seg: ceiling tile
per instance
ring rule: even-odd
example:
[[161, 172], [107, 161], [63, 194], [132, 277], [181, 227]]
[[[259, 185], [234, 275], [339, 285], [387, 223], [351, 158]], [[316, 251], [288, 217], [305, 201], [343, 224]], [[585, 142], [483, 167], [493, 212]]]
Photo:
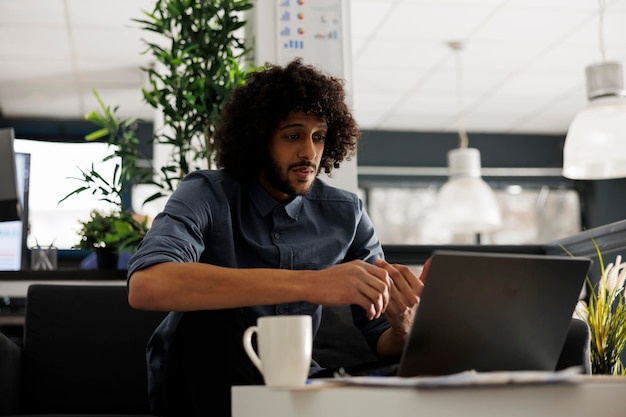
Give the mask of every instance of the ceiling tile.
[[532, 117], [522, 121], [519, 125], [515, 126], [513, 130], [516, 132], [537, 132], [565, 134], [576, 113], [584, 108], [588, 103], [584, 92], [581, 87], [550, 102], [540, 108]]
[[368, 37], [372, 36], [372, 29], [377, 27], [392, 8], [393, 2], [388, 0], [350, 0], [350, 28], [352, 37]]
[[480, 70], [516, 72], [530, 64], [545, 50], [545, 45], [512, 43], [495, 40], [487, 41], [472, 40], [465, 43], [463, 49], [460, 53], [461, 67], [462, 71]]
[[593, 12], [598, 10], [598, 1], [580, 0], [509, 0], [507, 3], [507, 7], [516, 8], [528, 8], [552, 10], [569, 11], [573, 10], [576, 11]]
[[[618, 47], [626, 47], [626, 9], [625, 11], [604, 15], [601, 34], [606, 48]], [[583, 24], [575, 31], [563, 40], [564, 45], [571, 45], [593, 47], [600, 53], [600, 42], [599, 37], [600, 31], [599, 20], [595, 14]]]
[[394, 96], [387, 94], [371, 94], [358, 92], [354, 96], [354, 103], [353, 107], [354, 111], [354, 116], [358, 123], [361, 129], [375, 129], [379, 127], [388, 109], [393, 108], [395, 104], [398, 100], [398, 96]]
[[[489, 132], [564, 132], [576, 111], [586, 105], [584, 67], [600, 59], [598, 40], [598, 2], [594, 0], [388, 0], [350, 0], [352, 75], [347, 87], [360, 128], [426, 131], [454, 131], [456, 127], [457, 97], [455, 58], [446, 42], [459, 39], [466, 45], [460, 54], [465, 124], [469, 130]], [[141, 88], [146, 75], [138, 67], [150, 65], [151, 56], [141, 54], [145, 47], [140, 38], [163, 43], [155, 34], [139, 30], [131, 17], [141, 17], [141, 10], [151, 10], [156, 0], [0, 0], [0, 38], [13, 40], [0, 43], [0, 105], [6, 114], [50, 118], [82, 118], [85, 112], [97, 107], [91, 89], [96, 88], [111, 105], [119, 105], [125, 117], [138, 116], [151, 120], [155, 112], [142, 101]], [[607, 0], [604, 29], [607, 58], [626, 61], [626, 0]]]
[[610, 0], [608, 1], [607, 2], [607, 8], [609, 11], [622, 12], [626, 11], [626, 0]]
[[137, 27], [140, 26], [131, 19], [143, 18], [143, 11], [152, 11], [156, 2], [156, 0], [65, 0], [68, 5], [70, 21], [74, 28], [125, 27]]
[[[418, 126], [428, 126], [427, 130], [440, 131], [449, 127], [452, 121], [456, 120], [457, 114], [457, 100], [456, 95], [452, 94], [448, 95], [427, 95], [422, 94], [409, 97], [389, 113], [382, 122], [382, 126], [389, 126], [397, 124], [403, 129], [414, 130], [421, 130]], [[471, 104], [473, 98], [467, 97], [467, 104]]]
[[[461, 75], [461, 97], [477, 96], [491, 91], [504, 82], [508, 77], [507, 73], [500, 71], [475, 71], [463, 71]], [[431, 95], [440, 94], [457, 96], [457, 73], [453, 70], [443, 70], [435, 73], [421, 84], [416, 92]]]
[[0, 98], [9, 85], [21, 82], [27, 83], [30, 81], [34, 81], [46, 79], [53, 79], [57, 76], [65, 76], [72, 73], [72, 65], [70, 60], [66, 59], [58, 59], [52, 58], [46, 59], [45, 65], [40, 65], [39, 62], [28, 59], [10, 59], [0, 54]]
[[410, 71], [393, 68], [387, 70], [381, 69], [360, 68], [354, 71], [353, 81], [354, 88], [360, 91], [366, 92], [369, 94], [378, 94], [401, 95], [406, 92], [408, 87], [413, 85], [419, 79], [425, 76], [426, 70], [418, 70]]
[[[0, 27], [18, 27], [24, 29], [45, 26], [61, 26], [65, 25], [65, 21], [64, 4], [63, 0], [2, 0], [0, 3]], [[1, 38], [5, 40], [10, 38]]]
[[[63, 85], [58, 88], [54, 87], [46, 88], [39, 86], [35, 87], [31, 90], [22, 92], [20, 95], [11, 97], [7, 100], [4, 95], [0, 100], [0, 105], [3, 110], [5, 117], [40, 117], [44, 114], [53, 119], [70, 119], [83, 118], [80, 109], [80, 104], [76, 99], [78, 90], [70, 85]], [[54, 108], [54, 112], [50, 111]]]
[[441, 43], [407, 41], [403, 40], [397, 41], [387, 41], [376, 39], [364, 46], [354, 58], [353, 64], [356, 68], [362, 66], [369, 68], [409, 69], [418, 68], [428, 68], [442, 59], [449, 53], [445, 44]]
[[24, 28], [4, 27], [0, 27], [0, 39], [19, 39], [19, 41], [13, 42], [0, 42], [0, 57], [4, 58], [19, 59], [28, 59], [37, 65], [42, 65], [40, 62], [50, 58], [69, 58], [71, 55], [71, 47], [67, 32], [64, 28], [55, 28], [43, 27], [36, 30], [29, 30]]
[[561, 75], [556, 77], [549, 75], [532, 73], [534, 74], [522, 74], [515, 77], [498, 88], [494, 95], [489, 98], [493, 99], [504, 98], [502, 99], [530, 97], [535, 100], [551, 100], [563, 94], [564, 92], [571, 91], [581, 83], [580, 77], [573, 75]]
[[[547, 53], [537, 59], [527, 67], [527, 71], [533, 73], [543, 73], [547, 75], [557, 76], [561, 74], [574, 74], [583, 78], [585, 67], [592, 63], [601, 61], [600, 55], [597, 49], [589, 47], [563, 45], [557, 48], [554, 48]], [[626, 54], [626, 48], [620, 50]]]
[[141, 54], [145, 49], [145, 45], [140, 41], [141, 32], [135, 29], [125, 28], [120, 28], [116, 29], [83, 29], [74, 33], [74, 44], [77, 55], [86, 60], [97, 59], [103, 60], [118, 59], [127, 64], [140, 65], [150, 61], [151, 56]]
[[585, 11], [572, 10], [568, 11], [547, 9], [510, 8], [499, 9], [489, 20], [472, 35], [472, 40], [494, 40], [524, 43], [537, 43], [547, 46], [558, 41], [586, 21], [589, 15]]
[[443, 5], [439, 3], [427, 4], [415, 4], [399, 2], [380, 27], [378, 34], [381, 38], [388, 39], [392, 38], [396, 40], [417, 39], [439, 39], [452, 40], [465, 39], [492, 12], [489, 7], [481, 6]]

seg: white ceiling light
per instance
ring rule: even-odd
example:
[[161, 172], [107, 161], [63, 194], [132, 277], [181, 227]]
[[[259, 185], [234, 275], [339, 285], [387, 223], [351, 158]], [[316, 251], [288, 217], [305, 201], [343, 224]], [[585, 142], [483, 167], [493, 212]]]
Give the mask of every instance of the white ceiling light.
[[460, 51], [463, 45], [458, 42], [450, 42], [449, 45], [454, 52], [456, 60], [458, 117], [459, 148], [450, 150], [447, 155], [449, 179], [440, 189], [437, 198], [437, 202], [442, 219], [453, 233], [478, 234], [496, 229], [501, 224], [501, 218], [498, 203], [490, 187], [481, 177], [481, 164], [480, 153], [478, 149], [468, 147], [469, 141], [463, 122], [462, 83], [460, 64]]
[[621, 63], [605, 61], [603, 30], [604, 0], [599, 0], [599, 36], [601, 53], [603, 62], [586, 67], [586, 80], [589, 103], [587, 107], [578, 112], [570, 126], [565, 141], [563, 159], [563, 176], [572, 179], [609, 179], [626, 177], [626, 93]]

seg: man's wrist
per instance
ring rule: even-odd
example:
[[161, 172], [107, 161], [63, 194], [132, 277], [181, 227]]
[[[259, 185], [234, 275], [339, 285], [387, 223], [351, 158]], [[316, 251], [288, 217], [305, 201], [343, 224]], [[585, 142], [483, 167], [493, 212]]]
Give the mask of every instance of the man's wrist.
[[377, 346], [377, 352], [379, 356], [383, 357], [397, 355], [401, 353], [405, 343], [408, 336], [407, 332], [398, 331], [392, 327], [390, 327], [382, 333], [378, 341]]

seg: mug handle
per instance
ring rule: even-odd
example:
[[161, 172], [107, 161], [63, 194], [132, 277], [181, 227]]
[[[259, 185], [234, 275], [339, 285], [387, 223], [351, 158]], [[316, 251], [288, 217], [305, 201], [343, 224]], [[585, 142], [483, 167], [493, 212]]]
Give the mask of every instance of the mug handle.
[[258, 326], [251, 326], [246, 329], [243, 335], [243, 345], [246, 352], [248, 356], [252, 362], [257, 368], [261, 373], [263, 373], [261, 361], [259, 357], [255, 351], [252, 345], [252, 336], [254, 333], [258, 333]]

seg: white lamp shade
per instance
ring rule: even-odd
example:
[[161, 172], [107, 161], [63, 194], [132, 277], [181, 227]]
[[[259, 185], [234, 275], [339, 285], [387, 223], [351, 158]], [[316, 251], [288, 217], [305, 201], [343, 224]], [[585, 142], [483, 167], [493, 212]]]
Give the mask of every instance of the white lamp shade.
[[498, 203], [492, 190], [489, 186], [480, 176], [481, 167], [479, 150], [472, 148], [459, 148], [448, 151], [448, 159], [450, 178], [440, 189], [437, 198], [437, 204], [441, 217], [450, 230], [456, 233], [478, 233], [491, 231], [499, 227], [501, 223], [501, 217]]
[[609, 179], [626, 177], [626, 98], [620, 97], [606, 97], [592, 100], [587, 107], [578, 112], [568, 131], [565, 141], [563, 159], [563, 176], [572, 179]]

